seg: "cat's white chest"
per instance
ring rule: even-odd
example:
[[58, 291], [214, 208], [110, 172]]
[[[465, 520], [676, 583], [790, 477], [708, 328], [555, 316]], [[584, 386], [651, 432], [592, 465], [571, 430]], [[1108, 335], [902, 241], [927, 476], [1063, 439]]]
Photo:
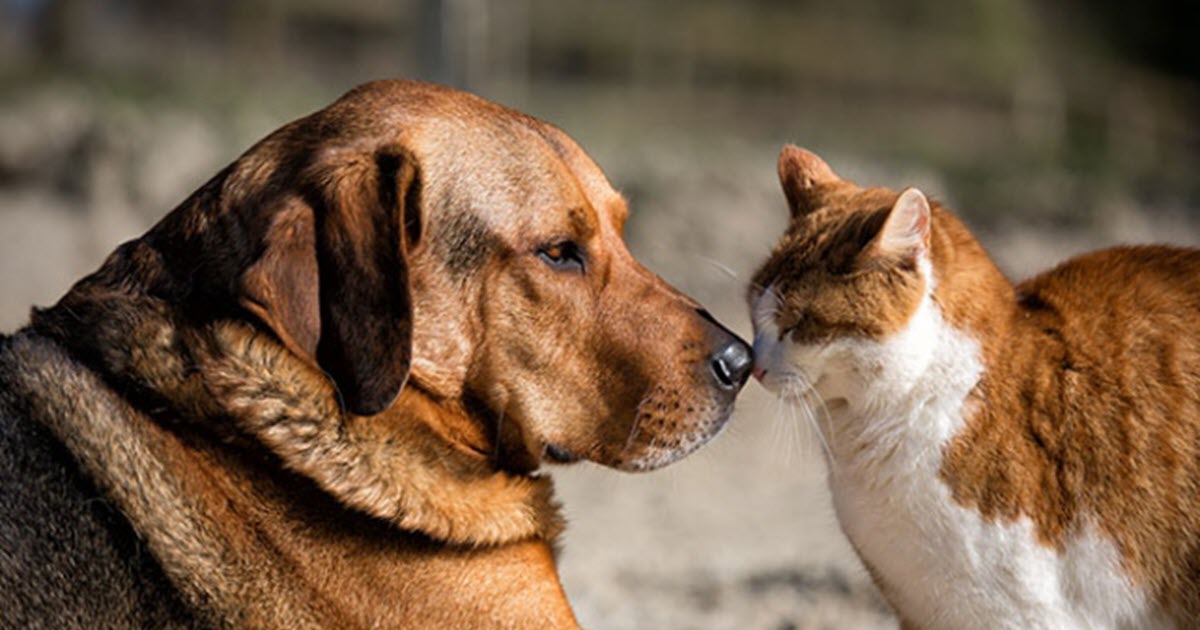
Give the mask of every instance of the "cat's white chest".
[[[939, 474], [944, 447], [963, 426], [963, 401], [981, 372], [975, 344], [947, 327], [933, 313], [934, 320], [907, 338], [899, 336], [894, 343], [928, 344], [935, 356], [925, 369], [930, 386], [891, 391], [886, 373], [874, 377], [857, 412], [857, 417], [833, 418], [834, 424], [854, 422], [871, 430], [858, 434], [856, 445], [833, 445], [838, 456], [829, 477], [836, 510], [843, 529], [871, 569], [883, 580], [886, 593], [908, 620], [925, 629], [1147, 628], [1166, 627], [1153, 621], [1148, 598], [1121, 572], [1119, 555], [1114, 545], [1085, 523], [1060, 551], [1039, 544], [1027, 517], [1013, 522], [985, 521], [977, 511], [957, 505]], [[898, 348], [882, 348], [875, 351], [890, 353]]]
[[1150, 628], [1145, 597], [1121, 574], [1116, 548], [1092, 529], [1070, 541], [1062, 553], [1038, 544], [1028, 519], [1006, 524], [984, 521], [977, 512], [954, 505], [945, 485], [938, 480], [935, 471], [920, 471], [920, 479], [872, 487], [846, 475], [831, 480], [835, 506], [843, 529], [871, 568], [883, 579], [888, 595], [906, 616], [923, 628], [969, 629], [974, 628]]

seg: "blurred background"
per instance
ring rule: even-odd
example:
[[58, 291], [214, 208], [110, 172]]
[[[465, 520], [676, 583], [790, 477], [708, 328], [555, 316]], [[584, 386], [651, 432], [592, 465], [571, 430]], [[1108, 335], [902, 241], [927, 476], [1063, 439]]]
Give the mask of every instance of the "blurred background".
[[[1200, 5], [1190, 2], [979, 0], [797, 0], [399, 0], [0, 0], [0, 331], [23, 325], [30, 305], [49, 305], [120, 242], [137, 235], [257, 139], [289, 120], [321, 107], [360, 81], [386, 77], [418, 77], [459, 86], [559, 125], [587, 149], [630, 200], [629, 246], [649, 267], [694, 296], [745, 336], [750, 332], [742, 301], [746, 280], [784, 226], [786, 213], [773, 171], [779, 147], [790, 141], [817, 151], [845, 177], [895, 188], [916, 184], [962, 214], [1009, 274], [1019, 278], [1082, 250], [1123, 242], [1200, 243], [1200, 83]], [[825, 487], [823, 463], [809, 431], [751, 383], [731, 426], [717, 441], [680, 465], [635, 477], [583, 465], [555, 471], [571, 523], [560, 568], [583, 625], [594, 628], [892, 628], [896, 626], [837, 528]]]

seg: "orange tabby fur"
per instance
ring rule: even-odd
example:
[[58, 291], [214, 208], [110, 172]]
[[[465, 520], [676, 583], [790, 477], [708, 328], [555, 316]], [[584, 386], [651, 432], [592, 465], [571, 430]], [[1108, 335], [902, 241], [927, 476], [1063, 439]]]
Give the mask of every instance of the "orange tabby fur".
[[985, 342], [987, 374], [975, 393], [979, 410], [945, 453], [942, 475], [957, 502], [977, 510], [988, 519], [1031, 518], [1041, 544], [1060, 549], [1083, 515], [1090, 516], [1119, 549], [1124, 570], [1181, 619], [1200, 619], [1200, 591], [1196, 573], [1200, 560], [1200, 366], [1200, 251], [1145, 246], [1117, 248], [1081, 256], [1017, 285], [995, 284], [991, 288], [990, 316], [957, 301], [946, 300], [948, 317], [969, 325], [969, 317], [990, 328], [973, 328]]
[[[756, 306], [769, 286], [779, 297], [769, 321], [755, 321], [781, 330], [779, 344], [818, 346], [834, 339], [851, 338], [883, 343], [908, 325], [932, 284], [930, 299], [946, 326], [976, 343], [983, 372], [962, 402], [961, 426], [941, 447], [937, 475], [956, 504], [994, 525], [1030, 522], [1037, 545], [1063, 557], [1067, 546], [1093, 530], [1116, 548], [1120, 570], [1146, 605], [1146, 617], [1113, 621], [1112, 626], [1157, 624], [1190, 628], [1200, 617], [1200, 336], [1200, 251], [1156, 246], [1124, 247], [1083, 255], [1014, 287], [959, 220], [915, 191], [905, 193], [925, 204], [908, 232], [912, 253], [887, 246], [883, 234], [901, 195], [881, 188], [864, 189], [838, 177], [819, 157], [791, 146], [780, 155], [780, 175], [792, 212], [792, 225], [755, 278], [749, 296]], [[947, 617], [919, 619], [893, 597], [897, 584], [860, 550], [874, 578], [902, 615], [905, 627], [944, 626]], [[764, 359], [757, 374], [780, 368]]]

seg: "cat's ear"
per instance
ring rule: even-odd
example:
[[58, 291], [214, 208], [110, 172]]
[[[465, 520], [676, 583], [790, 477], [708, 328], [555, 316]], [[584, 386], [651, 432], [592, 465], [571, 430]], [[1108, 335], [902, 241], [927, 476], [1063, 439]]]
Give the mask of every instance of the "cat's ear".
[[797, 218], [817, 209], [819, 201], [816, 194], [820, 186], [841, 181], [834, 171], [817, 155], [805, 149], [792, 145], [787, 145], [782, 149], [778, 162], [778, 174], [793, 218]]
[[907, 188], [901, 194], [889, 212], [883, 226], [871, 245], [872, 253], [894, 259], [915, 260], [929, 249], [930, 237], [931, 210], [926, 196], [917, 188]]

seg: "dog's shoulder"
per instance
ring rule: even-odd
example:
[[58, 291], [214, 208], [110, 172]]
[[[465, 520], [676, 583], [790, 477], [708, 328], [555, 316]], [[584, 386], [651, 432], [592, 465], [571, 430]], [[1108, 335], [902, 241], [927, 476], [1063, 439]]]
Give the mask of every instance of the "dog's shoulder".
[[16, 394], [8, 385], [11, 372], [23, 366], [3, 360], [11, 340], [0, 337], [0, 611], [5, 627], [104, 627], [109, 628], [188, 627], [182, 603], [158, 565], [120, 512], [110, 504], [81, 470], [67, 449], [43, 426], [32, 419], [31, 401]]

